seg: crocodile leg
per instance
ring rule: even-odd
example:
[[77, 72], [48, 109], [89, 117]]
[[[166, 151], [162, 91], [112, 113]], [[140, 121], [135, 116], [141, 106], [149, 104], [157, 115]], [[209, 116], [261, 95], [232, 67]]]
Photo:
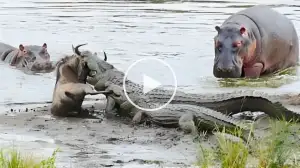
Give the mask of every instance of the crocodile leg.
[[117, 110], [116, 103], [114, 99], [112, 97], [108, 96], [106, 97], [107, 101], [105, 109], [105, 113], [115, 113]]
[[123, 109], [124, 111], [128, 111], [133, 108], [133, 105], [128, 101], [123, 102], [120, 106], [120, 109]]
[[182, 115], [179, 120], [178, 122], [180, 129], [181, 129], [186, 133], [190, 133], [194, 134], [197, 133], [197, 129], [194, 122], [194, 118], [195, 116], [191, 113], [188, 112], [188, 113]]
[[102, 91], [106, 89], [106, 84], [105, 86], [106, 81], [99, 81], [94, 85], [94, 89], [98, 91]]
[[[206, 120], [203, 120], [198, 118], [194, 115], [191, 113], [186, 113], [181, 116], [178, 123], [179, 123], [180, 130], [181, 129], [186, 133], [190, 133], [194, 135], [198, 133], [199, 130], [208, 130], [212, 131], [215, 130], [215, 129], [211, 123], [202, 122]], [[252, 137], [254, 136], [253, 133], [246, 129], [242, 129], [241, 137], [239, 137], [245, 141], [248, 139], [249, 135]], [[195, 123], [197, 123], [197, 127], [196, 125]], [[227, 132], [229, 131], [227, 130], [226, 130]], [[217, 127], [217, 124], [216, 125]], [[210, 129], [207, 129], [208, 128]]]
[[134, 116], [132, 120], [133, 125], [139, 124], [143, 122], [143, 120], [145, 117], [145, 113], [142, 111], [138, 111]]
[[[194, 115], [193, 116], [193, 122], [197, 131], [202, 130], [213, 132], [216, 131], [222, 131], [223, 128], [225, 128], [225, 133], [227, 133], [231, 134], [232, 132], [236, 133], [235, 129], [239, 129], [241, 130], [241, 134], [240, 138], [244, 140], [246, 142], [250, 135], [250, 137], [254, 137], [254, 135], [249, 128], [241, 127], [238, 124], [234, 123], [229, 123], [225, 121], [219, 120], [215, 122], [212, 121], [214, 120], [207, 119], [204, 117], [198, 117]], [[234, 118], [228, 117], [229, 120], [235, 120]], [[214, 114], [218, 115], [215, 113], [214, 113]]]

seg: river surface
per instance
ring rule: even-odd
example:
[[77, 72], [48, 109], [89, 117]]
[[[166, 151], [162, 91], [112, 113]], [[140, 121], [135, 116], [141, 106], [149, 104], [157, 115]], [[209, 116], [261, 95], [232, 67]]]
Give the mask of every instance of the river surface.
[[[53, 61], [61, 58], [63, 54], [72, 54], [71, 46], [88, 42], [87, 46], [81, 47], [97, 52], [106, 51], [108, 55], [108, 61], [124, 72], [136, 60], [147, 57], [153, 57], [161, 59], [170, 64], [175, 71], [180, 88], [195, 92], [216, 92], [232, 90], [236, 88], [221, 88], [217, 80], [212, 73], [214, 53], [213, 44], [213, 38], [216, 34], [214, 27], [221, 24], [230, 15], [251, 5], [260, 4], [271, 5], [276, 10], [284, 14], [293, 21], [298, 33], [300, 33], [300, 0], [281, 0], [263, 1], [259, 0], [219, 1], [208, 0], [204, 1], [189, 1], [181, 2], [177, 1], [164, 3], [155, 3], [139, 1], [114, 1], [92, 0], [0, 0], [0, 41], [16, 46], [20, 44], [42, 44], [46, 42]], [[7, 65], [0, 62], [0, 105], [3, 110], [4, 104], [18, 102], [47, 101], [51, 100], [55, 79], [54, 73], [35, 75], [28, 75]], [[275, 93], [284, 92], [300, 93], [300, 83], [297, 76], [283, 76], [284, 79], [289, 79], [293, 81], [276, 88], [255, 88]]]
[[[136, 60], [150, 56], [161, 59], [170, 64], [175, 71], [179, 86], [199, 92], [215, 92], [227, 90], [234, 88], [221, 88], [212, 73], [213, 59], [213, 38], [216, 33], [214, 26], [219, 25], [231, 14], [251, 5], [264, 3], [272, 6], [292, 20], [298, 32], [300, 28], [300, 13], [299, 9], [300, 1], [257, 1], [209, 1], [187, 2], [150, 3], [134, 1], [67, 0], [35, 0], [31, 1], [23, 0], [17, 0], [9, 1], [1, 0], [0, 15], [0, 40], [16, 47], [20, 44], [48, 44], [48, 50], [54, 60], [58, 60], [64, 54], [72, 54], [71, 44], [89, 43], [83, 48], [98, 52], [105, 50], [108, 54], [108, 60], [119, 69], [124, 71]], [[6, 65], [0, 64], [1, 69], [0, 77], [3, 82], [0, 83], [0, 104], [18, 102], [51, 100], [55, 77], [54, 73], [38, 75], [27, 75]], [[299, 83], [294, 81], [275, 90], [300, 91]]]

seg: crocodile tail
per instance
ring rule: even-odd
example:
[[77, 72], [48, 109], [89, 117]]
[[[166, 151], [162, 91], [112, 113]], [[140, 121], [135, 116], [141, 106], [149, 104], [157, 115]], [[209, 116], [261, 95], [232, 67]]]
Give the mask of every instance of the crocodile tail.
[[[252, 96], [243, 96], [234, 98], [218, 102], [210, 103], [208, 103], [202, 105], [228, 115], [229, 112], [231, 115], [239, 113], [244, 111], [259, 112], [263, 112], [272, 118], [290, 120], [295, 120], [300, 118], [300, 113], [292, 111], [286, 108], [282, 103], [278, 102], [273, 102], [267, 99], [267, 98]], [[214, 107], [211, 106], [214, 105]]]
[[297, 121], [299, 118], [300, 120], [300, 113], [287, 109], [282, 103], [278, 102], [272, 102], [266, 98], [258, 97], [247, 96], [244, 104], [249, 111], [260, 111], [265, 113], [271, 117], [274, 118], [278, 119], [282, 119], [290, 121]]
[[235, 142], [242, 142], [246, 143], [249, 142], [249, 131], [247, 135], [247, 133], [244, 133], [240, 136], [236, 136], [232, 134], [225, 132], [213, 132], [214, 135], [218, 137], [216, 138], [221, 138], [225, 140], [229, 140]]
[[292, 111], [283, 106], [284, 105], [279, 102], [275, 102], [274, 104], [273, 102], [274, 114], [276, 111], [277, 118], [279, 119], [283, 119], [287, 121], [290, 121], [299, 122], [300, 117], [300, 113], [295, 111]]

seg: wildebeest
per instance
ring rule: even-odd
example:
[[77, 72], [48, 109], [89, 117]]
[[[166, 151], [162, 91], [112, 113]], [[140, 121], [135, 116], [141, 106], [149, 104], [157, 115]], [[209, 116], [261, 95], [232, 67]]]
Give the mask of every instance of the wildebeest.
[[60, 60], [57, 65], [56, 80], [55, 88], [54, 89], [51, 109], [51, 113], [56, 116], [63, 116], [61, 117], [74, 116], [85, 117], [89, 114], [87, 110], [82, 109], [82, 104], [84, 99], [86, 95], [92, 95], [101, 94], [104, 92], [98, 92], [94, 90], [92, 86], [86, 83], [86, 79], [90, 71], [88, 67], [87, 68], [87, 63], [84, 59], [85, 56], [82, 56], [78, 50], [79, 47], [86, 44], [82, 44], [75, 47], [73, 47], [73, 51], [76, 52], [74, 55], [65, 57]]

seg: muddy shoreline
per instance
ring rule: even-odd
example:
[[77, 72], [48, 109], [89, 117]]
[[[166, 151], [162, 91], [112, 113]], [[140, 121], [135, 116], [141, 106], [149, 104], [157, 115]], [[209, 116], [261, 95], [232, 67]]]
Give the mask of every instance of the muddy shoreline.
[[[13, 129], [19, 135], [33, 135], [40, 138], [37, 140], [27, 140], [26, 149], [38, 152], [39, 148], [44, 148], [50, 145], [53, 149], [59, 147], [62, 151], [58, 153], [57, 164], [58, 167], [118, 167], [122, 166], [135, 167], [139, 167], [142, 163], [144, 167], [189, 167], [196, 162], [198, 145], [194, 135], [185, 134], [181, 131], [176, 129], [168, 129], [152, 126], [140, 125], [134, 127], [128, 124], [128, 120], [112, 116], [108, 117], [103, 117], [103, 110], [105, 106], [105, 100], [101, 100], [96, 103], [85, 104], [84, 107], [97, 113], [97, 119], [65, 118], [58, 118], [51, 116], [49, 109], [49, 104], [41, 105], [35, 108], [26, 108], [26, 106], [16, 108], [6, 111], [0, 118], [1, 127], [3, 134], [9, 135]], [[208, 142], [202, 142], [206, 145], [210, 145]], [[50, 150], [47, 155], [52, 154]], [[18, 145], [18, 141], [14, 144]]]
[[[58, 168], [76, 168], [87, 167], [91, 168], [106, 167], [141, 167], [145, 168], [150, 167], [193, 167], [197, 160], [199, 147], [200, 143], [203, 147], [217, 147], [216, 136], [209, 134], [205, 136], [201, 134], [197, 136], [190, 134], [185, 134], [180, 129], [164, 128], [153, 125], [150, 126], [145, 124], [134, 126], [130, 125], [130, 119], [127, 119], [112, 115], [104, 116], [104, 109], [106, 105], [106, 99], [104, 95], [86, 96], [83, 104], [83, 108], [88, 109], [93, 116], [89, 118], [59, 117], [51, 116], [50, 109], [51, 104], [34, 104], [34, 102], [24, 103], [17, 103], [8, 105], [1, 115], [0, 119], [2, 136], [0, 136], [0, 143], [2, 148], [16, 146], [27, 153], [47, 157], [57, 148], [61, 149], [57, 156], [56, 164]], [[268, 121], [265, 120], [255, 121], [255, 137], [264, 136], [268, 127]], [[253, 114], [252, 113], [244, 119], [252, 120]], [[6, 142], [5, 146], [2, 142]]]
[[[201, 134], [199, 136], [183, 133], [180, 129], [164, 128], [153, 125], [150, 126], [145, 124], [134, 126], [130, 125], [130, 119], [126, 119], [112, 115], [104, 116], [104, 109], [106, 105], [106, 99], [102, 94], [95, 96], [87, 96], [83, 104], [83, 108], [88, 109], [94, 117], [88, 118], [58, 117], [52, 116], [50, 110], [51, 104], [25, 104], [12, 105], [6, 108], [7, 110], [2, 113], [0, 119], [1, 126], [0, 143], [2, 148], [16, 146], [20, 149], [35, 155], [48, 157], [57, 148], [61, 149], [57, 156], [57, 161], [56, 163], [58, 168], [76, 168], [87, 167], [91, 168], [106, 167], [141, 167], [145, 168], [150, 167], [192, 167], [197, 161], [199, 147], [200, 143], [203, 147], [217, 147], [216, 136], [209, 134], [205, 136]], [[265, 115], [258, 115], [259, 120], [255, 121], [255, 137], [260, 137], [265, 136], [269, 128], [269, 118]], [[286, 107], [295, 111], [300, 111], [297, 106], [287, 105]], [[252, 120], [253, 116], [249, 112], [249, 116], [243, 119]], [[251, 162], [248, 164], [255, 164], [257, 161]]]

